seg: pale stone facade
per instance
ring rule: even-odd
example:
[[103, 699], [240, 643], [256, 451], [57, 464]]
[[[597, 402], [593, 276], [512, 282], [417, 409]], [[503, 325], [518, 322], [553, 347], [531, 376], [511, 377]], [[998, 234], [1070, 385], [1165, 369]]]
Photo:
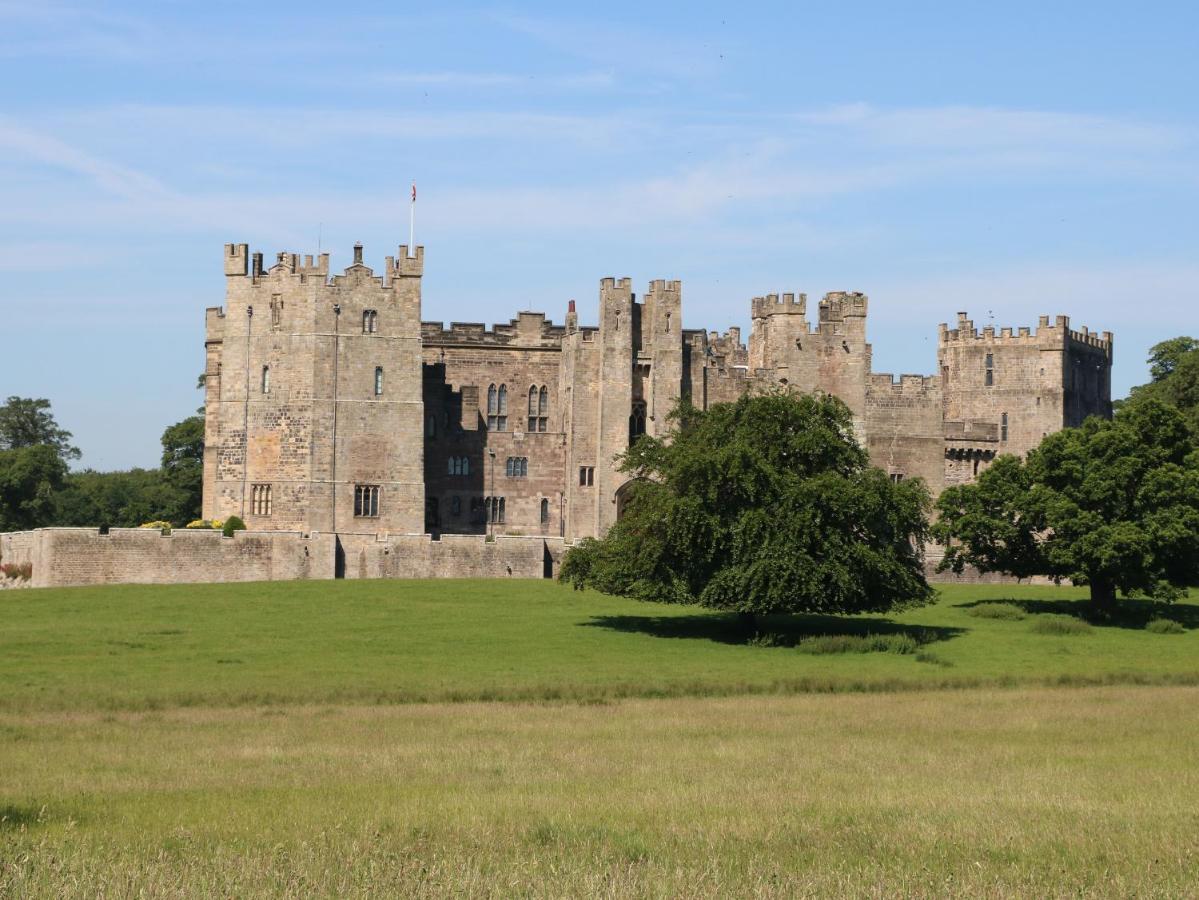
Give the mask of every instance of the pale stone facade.
[[245, 244], [225, 247], [226, 306], [208, 310], [204, 516], [240, 515], [252, 531], [282, 530], [347, 534], [505, 534], [571, 539], [603, 534], [617, 518], [625, 478], [614, 461], [638, 433], [663, 434], [669, 409], [684, 395], [700, 408], [772, 387], [831, 393], [844, 400], [873, 462], [896, 478], [921, 476], [936, 494], [947, 485], [970, 480], [999, 453], [1025, 454], [1045, 435], [1093, 415], [1110, 416], [1111, 335], [1071, 331], [1067, 317], [1043, 318], [1036, 329], [976, 328], [964, 313], [938, 333], [938, 372], [928, 376], [873, 374], [866, 334], [868, 298], [860, 293], [829, 293], [817, 305], [815, 322], [809, 322], [805, 295], [771, 295], [751, 300], [753, 328], [745, 345], [736, 327], [723, 334], [682, 328], [682, 287], [679, 281], [653, 281], [639, 302], [628, 279], [602, 279], [598, 326], [579, 325], [572, 300], [562, 327], [526, 311], [506, 325], [420, 322], [423, 248], [400, 247], [380, 277], [363, 264], [360, 246], [345, 273], [330, 277], [327, 260], [281, 253], [269, 271]]

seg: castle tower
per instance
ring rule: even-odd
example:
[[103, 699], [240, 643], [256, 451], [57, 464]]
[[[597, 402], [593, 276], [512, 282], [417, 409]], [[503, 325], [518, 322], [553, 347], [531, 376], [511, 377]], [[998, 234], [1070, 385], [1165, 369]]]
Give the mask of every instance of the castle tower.
[[353, 264], [330, 280], [328, 258], [279, 253], [271, 269], [263, 271], [261, 253], [248, 258], [247, 245], [226, 245], [227, 306], [208, 310], [204, 516], [212, 519], [240, 515], [252, 530], [286, 529], [375, 533], [423, 531], [423, 496], [420, 291], [424, 248], [411, 257], [403, 245], [379, 277], [363, 263], [361, 245], [354, 247]]
[[1111, 416], [1110, 379], [1113, 343], [1111, 332], [1095, 335], [1087, 329], [1072, 331], [1068, 317], [1058, 315], [1051, 326], [1049, 316], [1041, 316], [1037, 329], [986, 326], [980, 332], [965, 312], [959, 312], [955, 329], [939, 325], [938, 360], [943, 386], [943, 401], [947, 446], [947, 483], [955, 483], [975, 475], [975, 470], [956, 472], [957, 461], [981, 458], [985, 461], [1000, 453], [1024, 454], [1038, 445], [1043, 437], [1065, 427], [1078, 426], [1088, 415]]

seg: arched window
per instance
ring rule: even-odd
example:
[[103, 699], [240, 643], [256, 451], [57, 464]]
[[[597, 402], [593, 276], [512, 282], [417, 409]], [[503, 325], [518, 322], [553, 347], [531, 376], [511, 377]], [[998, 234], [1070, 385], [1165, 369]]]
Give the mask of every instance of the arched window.
[[538, 427], [537, 431], [542, 432], [547, 431], [548, 415], [549, 393], [547, 387], [542, 385], [539, 392]]
[[629, 439], [630, 445], [640, 436], [646, 433], [646, 419], [647, 409], [645, 401], [637, 400], [633, 404], [629, 422]]
[[270, 391], [270, 366], [262, 366], [261, 385], [261, 392], [267, 395]]
[[451, 511], [452, 515], [457, 516], [461, 513], [461, 497], [456, 495], [451, 498]]
[[449, 457], [447, 463], [448, 475], [453, 476], [458, 474], [458, 457]]
[[469, 457], [461, 457], [461, 473], [464, 477], [470, 474]]
[[507, 392], [506, 385], [499, 385], [491, 384], [488, 390], [488, 429], [492, 431], [507, 431]]
[[426, 436], [430, 438], [435, 438], [437, 431], [436, 419], [434, 415], [428, 415], [426, 422]]
[[540, 524], [546, 524], [549, 522], [549, 500], [544, 498], [540, 502]]
[[671, 331], [671, 313], [667, 312], [665, 315], [665, 332], [668, 333]]
[[376, 333], [377, 329], [377, 311], [372, 309], [367, 309], [363, 311], [363, 334], [370, 334]]
[[383, 368], [380, 366], [375, 368], [374, 385], [374, 394], [377, 396], [381, 396], [383, 392]]

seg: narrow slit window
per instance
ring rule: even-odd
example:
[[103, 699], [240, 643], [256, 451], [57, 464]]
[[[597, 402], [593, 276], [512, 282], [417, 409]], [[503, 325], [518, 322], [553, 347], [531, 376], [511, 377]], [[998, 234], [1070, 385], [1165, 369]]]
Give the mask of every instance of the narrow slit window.
[[261, 390], [262, 394], [269, 394], [270, 390], [270, 366], [262, 366], [261, 383]]
[[540, 502], [540, 524], [546, 524], [549, 522], [549, 500], [543, 498]]
[[374, 392], [375, 396], [381, 396], [383, 393], [383, 369], [381, 366], [375, 368], [374, 385]]
[[1001, 421], [1000, 438], [1001, 442], [1006, 442], [1008, 439], [1008, 415], [1005, 411], [1001, 416]]
[[985, 359], [985, 386], [993, 386], [994, 380], [994, 375], [993, 354], [987, 353]]

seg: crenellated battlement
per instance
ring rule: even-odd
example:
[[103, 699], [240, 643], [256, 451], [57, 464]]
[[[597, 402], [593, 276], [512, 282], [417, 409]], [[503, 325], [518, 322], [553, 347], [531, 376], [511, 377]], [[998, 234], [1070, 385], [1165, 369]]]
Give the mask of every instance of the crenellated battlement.
[[422, 321], [421, 326], [422, 343], [427, 346], [485, 346], [542, 347], [559, 348], [566, 331], [564, 326], [556, 325], [539, 312], [523, 312], [506, 325], [497, 323], [490, 329], [483, 323], [452, 322], [447, 329], [442, 322]]
[[751, 302], [751, 313], [753, 318], [762, 318], [775, 315], [791, 315], [806, 316], [807, 294], [782, 293], [782, 294], [772, 293], [764, 296], [753, 298]]
[[600, 285], [601, 291], [612, 291], [619, 290], [623, 292], [631, 292], [632, 288], [632, 282], [630, 277], [624, 277], [619, 279], [610, 276], [600, 279]]
[[894, 396], [909, 399], [940, 397], [941, 387], [941, 379], [937, 376], [926, 376], [915, 374], [902, 374], [897, 377], [890, 373], [871, 373], [868, 377], [868, 389], [871, 394], [877, 396]]
[[859, 292], [844, 292], [838, 291], [825, 294], [819, 304], [819, 317], [821, 322], [830, 321], [840, 321], [848, 318], [863, 317], [867, 316], [868, 296]]
[[979, 331], [966, 312], [958, 312], [957, 327], [951, 330], [945, 322], [938, 326], [938, 344], [943, 347], [952, 344], [978, 341], [997, 344], [1039, 346], [1064, 346], [1070, 342], [1101, 350], [1110, 355], [1114, 338], [1110, 331], [1095, 334], [1085, 327], [1080, 331], [1070, 329], [1070, 317], [1063, 315], [1057, 315], [1051, 325], [1049, 315], [1041, 315], [1035, 330], [1023, 325], [1017, 329], [988, 325]]
[[415, 255], [410, 256], [407, 245], [400, 245], [397, 256], [386, 256], [383, 276], [375, 276], [372, 269], [363, 263], [361, 243], [354, 246], [353, 263], [341, 273], [330, 278], [330, 253], [300, 254], [282, 250], [275, 254], [275, 262], [267, 270], [263, 264], [263, 252], [250, 253], [248, 244], [225, 244], [224, 257], [224, 275], [231, 277], [250, 277], [256, 284], [260, 279], [296, 277], [303, 281], [317, 278], [330, 285], [344, 283], [349, 279], [358, 284], [364, 277], [373, 279], [383, 288], [387, 281], [399, 278], [420, 278], [423, 274], [424, 246], [416, 246]]

